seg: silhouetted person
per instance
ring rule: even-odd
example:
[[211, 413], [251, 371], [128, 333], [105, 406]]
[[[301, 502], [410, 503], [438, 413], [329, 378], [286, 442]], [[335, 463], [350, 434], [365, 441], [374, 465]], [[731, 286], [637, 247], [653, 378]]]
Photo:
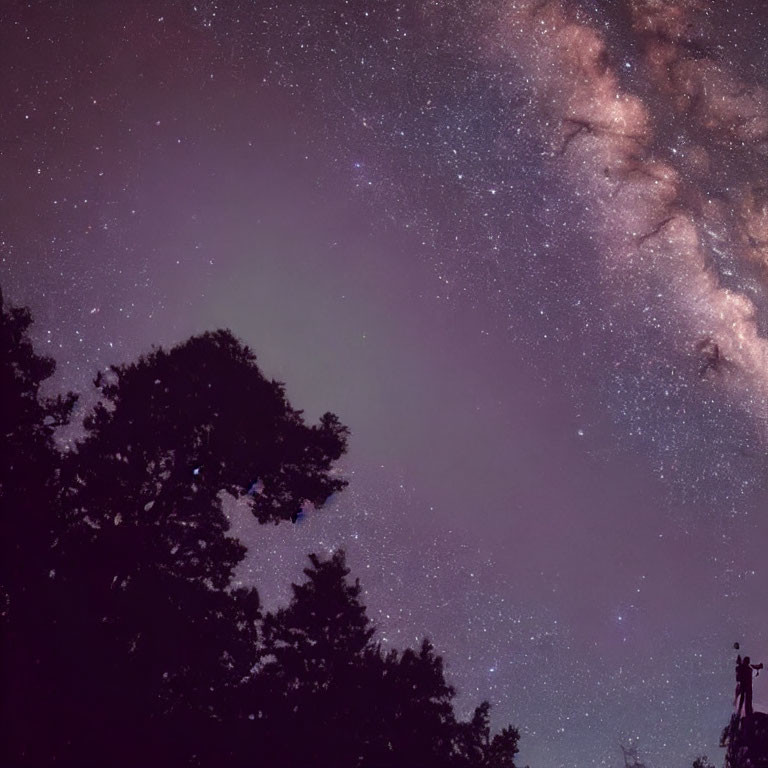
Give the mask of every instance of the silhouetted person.
[[758, 671], [763, 668], [763, 663], [755, 665], [750, 663], [750, 657], [746, 656], [742, 660], [740, 656], [737, 657], [736, 676], [737, 680], [736, 697], [738, 698], [737, 719], [741, 716], [742, 705], [746, 716], [750, 716], [753, 714], [752, 701], [752, 670]]

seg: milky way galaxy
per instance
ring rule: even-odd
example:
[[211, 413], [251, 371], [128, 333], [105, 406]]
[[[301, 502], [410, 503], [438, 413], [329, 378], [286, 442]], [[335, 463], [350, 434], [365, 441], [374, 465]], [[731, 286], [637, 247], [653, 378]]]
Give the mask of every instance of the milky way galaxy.
[[[648, 1], [629, 3], [632, 27], [640, 42], [642, 72], [659, 93], [643, 97], [622, 84], [603, 36], [575, 10], [556, 3], [515, 4], [500, 26], [501, 47], [523, 57], [537, 79], [537, 91], [553, 124], [553, 152], [563, 156], [575, 189], [584, 190], [593, 209], [595, 229], [611, 278], [619, 280], [621, 296], [632, 298], [638, 287], [662, 286], [656, 293], [638, 297], [652, 324], [659, 326], [654, 305], [673, 305], [677, 321], [669, 342], [703, 341], [741, 372], [727, 383], [744, 394], [744, 405], [760, 422], [765, 420], [766, 343], [758, 328], [756, 304], [745, 287], [726, 287], [719, 272], [729, 272], [723, 258], [764, 261], [766, 214], [763, 181], [754, 171], [748, 179], [734, 169], [760, 168], [768, 151], [768, 90], [743, 80], [715, 58], [714, 3], [692, 2], [669, 3]], [[734, 253], [724, 254], [716, 248], [724, 240]], [[718, 147], [729, 155], [715, 166]]]
[[[404, 647], [428, 634], [442, 653], [463, 714], [487, 696], [495, 727], [511, 722], [521, 729], [521, 763], [536, 768], [623, 765], [622, 744], [651, 768], [689, 765], [698, 753], [720, 761], [719, 734], [731, 711], [733, 644], [737, 639], [754, 659], [768, 662], [766, 538], [768, 513], [768, 9], [761, 0], [280, 0], [13, 2], [0, 9], [3, 111], [0, 117], [0, 278], [6, 298], [33, 310], [35, 343], [58, 361], [55, 386], [83, 392], [81, 416], [96, 370], [212, 327], [229, 327], [254, 349], [266, 374], [286, 382], [287, 395], [311, 419], [332, 409], [352, 431], [343, 467], [350, 488], [296, 524], [265, 528], [232, 509], [233, 530], [250, 548], [237, 579], [257, 584], [268, 607], [285, 600], [308, 552], [345, 547], [384, 645]], [[768, 683], [755, 680], [755, 708], [768, 710]]]

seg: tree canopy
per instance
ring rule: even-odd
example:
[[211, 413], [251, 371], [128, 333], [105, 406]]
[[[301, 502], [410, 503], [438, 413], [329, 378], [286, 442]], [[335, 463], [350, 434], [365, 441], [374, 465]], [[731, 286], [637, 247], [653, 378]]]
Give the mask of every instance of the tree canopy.
[[32, 738], [30, 723], [44, 711], [47, 698], [46, 672], [42, 660], [50, 644], [51, 609], [55, 600], [50, 588], [51, 552], [61, 530], [58, 502], [60, 455], [54, 443], [55, 429], [67, 424], [76, 399], [72, 394], [55, 397], [44, 397], [40, 390], [55, 372], [55, 361], [36, 352], [29, 337], [32, 318], [28, 309], [6, 306], [0, 290], [0, 431], [3, 459], [0, 463], [0, 660], [0, 742], [13, 751]]
[[246, 504], [260, 523], [287, 523], [305, 503], [321, 508], [330, 495], [347, 486], [334, 465], [347, 449], [348, 429], [330, 412], [311, 426], [287, 400], [283, 385], [264, 376], [252, 351], [226, 330], [202, 334], [169, 349], [156, 348], [134, 362], [115, 366], [97, 375], [80, 439], [71, 451], [59, 451], [55, 430], [68, 423], [76, 397], [44, 398], [40, 387], [56, 370], [53, 361], [36, 353], [29, 339], [30, 312], [3, 306], [0, 298], [0, 391], [4, 405], [0, 422], [9, 458], [0, 469], [3, 561], [0, 567], [2, 594], [2, 763], [14, 766], [281, 766], [429, 766], [513, 768], [519, 734], [510, 728], [491, 738], [487, 702], [479, 706], [470, 722], [459, 722], [453, 711], [454, 688], [445, 680], [442, 660], [426, 638], [418, 649], [383, 651], [341, 550], [325, 558], [314, 554], [288, 605], [264, 615], [256, 588], [234, 588], [231, 577], [247, 550], [231, 534], [226, 499]]

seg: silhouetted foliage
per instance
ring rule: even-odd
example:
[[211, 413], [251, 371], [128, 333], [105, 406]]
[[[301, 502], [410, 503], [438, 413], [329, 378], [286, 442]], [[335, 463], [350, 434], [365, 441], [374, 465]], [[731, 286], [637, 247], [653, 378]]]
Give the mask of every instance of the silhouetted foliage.
[[[223, 593], [246, 549], [228, 534], [229, 523], [223, 507], [226, 495], [245, 501], [261, 522], [285, 520], [306, 500], [320, 508], [330, 494], [344, 487], [345, 481], [331, 474], [331, 465], [345, 451], [347, 431], [331, 413], [324, 416], [318, 426], [309, 427], [287, 401], [281, 384], [263, 378], [254, 355], [226, 330], [196, 337], [168, 351], [158, 349], [132, 364], [115, 367], [95, 379], [101, 398], [84, 423], [86, 434], [64, 466], [67, 524], [59, 548], [59, 580], [66, 607], [57, 617], [62, 671], [61, 698], [75, 685], [82, 692], [76, 705], [68, 709], [73, 719], [93, 724], [104, 743], [101, 751], [91, 734], [81, 745], [67, 745], [73, 760], [87, 753], [105, 754], [115, 740], [135, 743], [135, 731], [151, 735], [160, 719], [195, 706], [215, 716], [224, 689], [241, 684], [255, 662], [259, 598], [254, 592]], [[128, 750], [117, 759], [133, 765], [142, 755]], [[153, 748], [159, 750], [163, 734], [157, 734]]]
[[28, 309], [6, 307], [0, 290], [0, 435], [2, 439], [2, 460], [0, 464], [0, 626], [2, 642], [0, 649], [0, 756], [8, 750], [20, 751], [35, 738], [33, 720], [46, 696], [46, 667], [43, 655], [49, 644], [51, 594], [48, 583], [51, 564], [51, 549], [59, 532], [56, 499], [59, 458], [53, 440], [55, 429], [67, 423], [75, 401], [74, 395], [47, 399], [40, 394], [41, 385], [56, 371], [54, 361], [35, 352], [28, 335], [32, 320]]
[[493, 736], [487, 749], [484, 765], [490, 768], [515, 768], [514, 758], [518, 753], [519, 731], [511, 726], [507, 726], [498, 733]]
[[58, 457], [52, 440], [56, 428], [67, 423], [76, 397], [43, 398], [40, 394], [41, 385], [55, 372], [55, 362], [50, 358], [37, 355], [28, 337], [31, 315], [27, 309], [4, 306], [0, 291], [0, 433], [3, 443], [3, 460], [0, 464], [0, 507], [2, 518], [0, 572], [0, 614], [6, 621], [24, 609], [24, 594], [29, 586], [30, 568], [38, 566], [32, 555], [49, 547], [55, 534], [55, 518], [51, 509], [51, 497]]
[[452, 707], [455, 691], [445, 680], [442, 660], [426, 638], [417, 650], [383, 652], [341, 551], [326, 559], [313, 555], [289, 605], [263, 617], [256, 589], [232, 589], [232, 575], [246, 549], [228, 533], [227, 500], [247, 505], [261, 523], [292, 520], [304, 502], [318, 507], [347, 484], [332, 467], [346, 449], [347, 430], [332, 413], [310, 427], [286, 400], [282, 384], [264, 378], [253, 354], [227, 331], [203, 334], [169, 350], [157, 349], [131, 364], [114, 367], [96, 377], [98, 402], [84, 421], [84, 435], [74, 450], [61, 455], [54, 442], [55, 429], [67, 423], [75, 397], [41, 398], [40, 385], [54, 372], [54, 362], [35, 353], [26, 334], [31, 320], [27, 310], [5, 309], [0, 298], [0, 387], [5, 456], [0, 472], [2, 528], [2, 764], [12, 766], [256, 766], [513, 768], [519, 733], [510, 727], [491, 737], [488, 703], [481, 703], [470, 722], [457, 721]]
[[487, 701], [481, 703], [476, 709], [470, 722], [458, 724], [458, 736], [459, 752], [465, 765], [472, 766], [483, 766], [487, 768], [515, 768], [514, 758], [518, 752], [519, 733], [516, 728], [508, 727], [491, 737], [490, 726], [490, 706]]
[[452, 707], [455, 689], [445, 681], [442, 658], [434, 654], [434, 648], [428, 640], [424, 639], [418, 651], [407, 649], [401, 653], [391, 652], [386, 656], [387, 674], [385, 689], [390, 706], [394, 711], [394, 720], [392, 744], [401, 757], [409, 756], [418, 764], [437, 765], [450, 763], [456, 754], [456, 724]]
[[768, 764], [768, 714], [761, 712], [754, 712], [741, 718], [734, 712], [729, 723], [725, 728], [721, 737], [721, 747], [726, 747], [725, 768], [762, 768]]
[[354, 753], [360, 742], [362, 724], [366, 718], [365, 704], [369, 694], [376, 686], [367, 665], [373, 654], [371, 643], [373, 629], [359, 600], [360, 586], [345, 582], [348, 571], [340, 552], [324, 562], [315, 555], [310, 556], [312, 567], [305, 570], [307, 579], [303, 584], [293, 585], [293, 598], [289, 606], [265, 617], [259, 680], [260, 696], [271, 703], [264, 725], [271, 748], [271, 760], [287, 765], [305, 765], [316, 763], [323, 755], [332, 754], [339, 765], [357, 764]]
[[512, 766], [517, 749], [517, 732], [510, 728], [490, 741], [487, 701], [480, 706], [469, 723], [456, 722], [452, 706], [455, 690], [445, 680], [442, 660], [426, 638], [418, 650], [382, 652], [360, 598], [360, 582], [350, 583], [343, 551], [326, 560], [310, 554], [311, 567], [305, 570], [306, 582], [294, 586], [291, 605], [265, 617], [260, 683], [263, 697], [273, 703], [262, 723], [265, 739], [270, 743], [269, 762], [274, 765], [298, 766], [327, 764], [329, 754], [335, 766]]

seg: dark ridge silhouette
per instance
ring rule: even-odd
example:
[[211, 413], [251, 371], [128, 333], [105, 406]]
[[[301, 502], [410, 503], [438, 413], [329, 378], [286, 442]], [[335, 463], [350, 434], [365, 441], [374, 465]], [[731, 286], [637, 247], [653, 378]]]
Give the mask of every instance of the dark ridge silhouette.
[[231, 536], [222, 503], [227, 496], [242, 500], [261, 523], [300, 522], [305, 505], [317, 510], [346, 484], [333, 467], [347, 448], [348, 429], [330, 412], [311, 427], [286, 400], [282, 384], [264, 378], [252, 352], [227, 331], [207, 333], [99, 374], [94, 381], [99, 401], [84, 421], [84, 436], [73, 451], [61, 454], [54, 443], [55, 430], [68, 422], [76, 397], [41, 398], [39, 385], [55, 372], [53, 360], [37, 355], [29, 341], [30, 312], [3, 306], [0, 296], [0, 388], [5, 459], [0, 466], [0, 597], [0, 766], [12, 768], [138, 768], [142, 766], [247, 766], [364, 768], [513, 768], [520, 734], [511, 727], [491, 736], [487, 701], [481, 704], [467, 723], [457, 719], [453, 710], [454, 689], [444, 679], [442, 660], [426, 638], [419, 649], [382, 651], [341, 551], [325, 559], [314, 555], [288, 606], [264, 616], [256, 589], [232, 589], [231, 578], [246, 549]]

